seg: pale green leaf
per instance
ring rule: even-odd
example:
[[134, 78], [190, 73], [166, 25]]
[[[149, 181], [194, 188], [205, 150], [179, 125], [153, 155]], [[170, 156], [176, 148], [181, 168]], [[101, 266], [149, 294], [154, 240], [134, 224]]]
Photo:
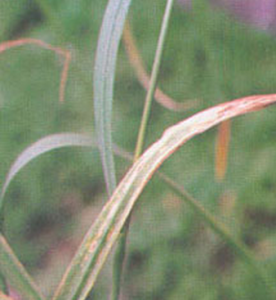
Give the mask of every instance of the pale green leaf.
[[[52, 150], [58, 149], [64, 147], [79, 146], [92, 147], [98, 147], [97, 143], [91, 136], [87, 134], [73, 133], [59, 133], [44, 137], [39, 140], [28, 147], [20, 153], [11, 166], [6, 176], [2, 189], [0, 196], [0, 215], [3, 214], [3, 207], [4, 197], [7, 190], [12, 181], [17, 174], [28, 164], [36, 158], [43, 154], [48, 152]], [[131, 159], [131, 155], [122, 149], [115, 145], [113, 145], [113, 151], [122, 157], [129, 159]]]
[[131, 1], [132, 0], [109, 0], [105, 13], [97, 45], [94, 73], [94, 111], [96, 126], [97, 138], [98, 138], [102, 161], [104, 174], [109, 195], [112, 193], [116, 186], [116, 181], [114, 159], [112, 149], [112, 113], [113, 91], [115, 73], [115, 69], [118, 49], [125, 21]]
[[18, 156], [12, 165], [5, 179], [0, 196], [0, 212], [3, 205], [3, 199], [8, 187], [13, 179], [19, 171], [23, 168], [30, 162], [42, 154], [58, 148], [69, 146], [91, 146], [96, 143], [88, 135], [75, 133], [59, 133], [61, 134], [56, 134], [44, 137], [28, 147]]

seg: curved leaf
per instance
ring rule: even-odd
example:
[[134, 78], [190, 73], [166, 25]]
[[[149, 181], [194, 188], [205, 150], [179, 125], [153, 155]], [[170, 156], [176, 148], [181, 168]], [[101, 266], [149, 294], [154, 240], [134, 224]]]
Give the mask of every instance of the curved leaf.
[[112, 149], [112, 113], [113, 89], [115, 73], [115, 69], [118, 49], [125, 21], [131, 1], [132, 0], [109, 0], [105, 13], [97, 45], [96, 58], [94, 72], [94, 110], [97, 136], [99, 143], [103, 167], [105, 179], [107, 186], [108, 193], [111, 195], [116, 186], [116, 181], [114, 159]]
[[[1, 191], [0, 198], [0, 215], [3, 214], [4, 198], [6, 192], [10, 184], [14, 178], [26, 165], [39, 156], [49, 151], [64, 147], [77, 146], [85, 146], [92, 147], [90, 146], [98, 147], [97, 143], [91, 136], [87, 134], [73, 133], [60, 133], [47, 136], [42, 138], [28, 147], [23, 151], [19, 155], [15, 160], [11, 166], [7, 174]], [[116, 145], [113, 145], [114, 154], [115, 153], [126, 159], [131, 160], [132, 158], [131, 154], [130, 154]]]
[[[58, 300], [71, 300], [76, 299], [80, 300], [85, 299], [94, 284], [97, 277], [106, 259], [118, 237], [138, 197], [147, 183], [162, 163], [182, 145], [193, 137], [230, 118], [257, 110], [261, 109], [276, 102], [276, 94], [271, 95], [252, 96], [225, 103], [208, 109], [197, 114], [171, 127], [165, 131], [161, 138], [150, 147], [144, 153], [130, 169], [118, 186], [109, 201], [107, 202], [99, 216], [87, 233], [75, 256], [67, 270], [57, 290], [53, 299]], [[253, 261], [247, 253], [243, 253], [245, 261], [254, 269], [258, 269]], [[267, 286], [270, 287], [262, 273], [260, 277]]]
[[63, 56], [64, 58], [64, 62], [60, 80], [59, 94], [59, 98], [60, 102], [63, 102], [65, 97], [65, 90], [68, 74], [69, 66], [71, 59], [71, 55], [69, 51], [61, 48], [59, 47], [55, 47], [49, 44], [48, 44], [41, 40], [32, 38], [22, 38], [24, 39], [13, 40], [2, 42], [0, 45], [0, 54], [5, 51], [14, 47], [18, 47], [24, 45], [32, 44], [55, 52], [55, 53]]
[[[123, 33], [123, 38], [125, 50], [128, 57], [129, 61], [135, 72], [138, 80], [142, 87], [147, 91], [150, 85], [150, 77], [147, 72], [141, 55], [136, 44], [136, 41], [131, 28], [130, 23], [127, 19]], [[157, 86], [154, 95], [156, 102], [165, 108], [171, 110], [175, 112], [182, 112], [191, 109], [195, 108], [199, 103], [198, 99], [188, 100], [184, 102], [178, 102], [166, 94]]]
[[24, 150], [17, 158], [12, 165], [5, 179], [0, 196], [0, 213], [3, 205], [3, 199], [8, 187], [12, 180], [21, 169], [34, 159], [42, 154], [58, 148], [69, 146], [91, 146], [94, 142], [91, 137], [87, 135], [74, 133], [59, 133], [61, 134], [56, 134], [45, 137], [39, 140]]

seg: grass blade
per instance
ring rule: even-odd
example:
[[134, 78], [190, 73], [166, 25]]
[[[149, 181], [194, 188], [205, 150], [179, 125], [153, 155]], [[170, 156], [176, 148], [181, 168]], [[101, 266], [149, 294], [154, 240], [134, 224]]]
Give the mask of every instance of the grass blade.
[[105, 179], [109, 195], [111, 195], [116, 186], [115, 168], [112, 147], [112, 113], [113, 91], [117, 53], [124, 26], [125, 21], [131, 1], [132, 0], [110, 0], [107, 6], [101, 28], [99, 38], [97, 45], [96, 58], [94, 72], [94, 110], [97, 136], [99, 143]]
[[[36, 158], [43, 154], [53, 150], [65, 147], [77, 146], [98, 147], [98, 142], [88, 134], [74, 133], [59, 133], [44, 137], [39, 140], [28, 147], [18, 156], [11, 166], [6, 176], [2, 189], [0, 196], [0, 210], [1, 212], [2, 202], [6, 192], [11, 182], [17, 174], [19, 172], [29, 163]], [[114, 153], [130, 161], [132, 160], [131, 154], [114, 144], [113, 146]]]
[[[84, 300], [93, 286], [100, 271], [106, 259], [118, 237], [138, 197], [149, 180], [164, 161], [186, 142], [196, 135], [200, 134], [218, 124], [231, 118], [254, 111], [262, 109], [276, 102], [276, 94], [272, 95], [266, 95], [246, 97], [234, 101], [221, 104], [201, 112], [171, 127], [165, 131], [161, 138], [150, 147], [144, 153], [130, 169], [122, 180], [96, 220], [87, 233], [75, 256], [67, 270], [54, 296], [53, 300]], [[244, 259], [258, 275], [266, 287], [274, 293], [274, 287], [268, 281], [260, 270], [257, 262], [247, 253], [240, 249], [238, 244], [234, 243], [232, 246], [242, 255]]]
[[3, 215], [4, 197], [8, 187], [13, 179], [18, 173], [23, 168], [29, 163], [36, 158], [41, 155], [52, 150], [68, 146], [90, 146], [93, 144], [93, 140], [89, 136], [75, 133], [59, 133], [61, 134], [56, 134], [45, 137], [41, 139], [24, 150], [17, 158], [12, 165], [5, 179], [0, 196], [0, 215]]
[[[90, 135], [86, 134], [72, 133], [60, 133], [47, 136], [42, 138], [24, 150], [16, 159], [12, 165], [6, 177], [4, 187], [6, 187], [2, 189], [2, 199], [4, 198], [6, 191], [14, 178], [26, 165], [39, 156], [52, 150], [58, 149], [64, 147], [80, 146], [83, 147], [98, 147], [97, 143], [93, 139]], [[188, 203], [198, 212], [202, 212], [203, 208], [199, 209], [193, 204], [197, 202], [184, 188], [180, 186], [167, 176], [164, 173], [158, 172], [158, 176], [182, 198], [188, 199]], [[113, 145], [114, 153], [130, 162], [134, 161], [133, 160], [133, 155], [122, 149], [116, 145]]]
[[[44, 137], [39, 140], [31, 145], [21, 152], [12, 164], [8, 172], [4, 181], [0, 195], [0, 214], [2, 213], [2, 209], [3, 205], [4, 197], [9, 186], [16, 175], [28, 164], [36, 158], [43, 154], [53, 150], [65, 147], [77, 146], [94, 147], [98, 147], [97, 141], [87, 134], [73, 133], [59, 133]], [[113, 149], [114, 153], [130, 161], [132, 160], [131, 154], [117, 146], [118, 145], [113, 145]]]
[[[97, 143], [91, 136], [87, 134], [73, 133], [59, 133], [44, 137], [39, 140], [31, 145], [21, 152], [12, 164], [8, 172], [4, 181], [0, 195], [0, 214], [1, 224], [3, 223], [4, 215], [4, 197], [9, 186], [14, 178], [25, 166], [38, 157], [43, 154], [53, 150], [65, 147], [77, 146], [88, 147], [98, 147]], [[117, 146], [113, 145], [114, 154], [115, 153], [124, 158], [131, 160], [131, 155], [124, 150]]]
[[15, 255], [2, 234], [0, 234], [0, 266], [1, 272], [5, 278], [20, 294], [24, 299], [33, 300], [43, 300], [44, 298], [40, 293], [29, 275], [19, 261]]

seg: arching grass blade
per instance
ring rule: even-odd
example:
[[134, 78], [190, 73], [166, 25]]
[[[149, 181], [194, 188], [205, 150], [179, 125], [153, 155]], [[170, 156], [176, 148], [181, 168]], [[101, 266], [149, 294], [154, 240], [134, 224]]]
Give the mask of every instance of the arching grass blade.
[[[140, 194], [145, 186], [163, 162], [167, 159], [186, 142], [196, 135], [200, 134], [214, 126], [224, 121], [237, 116], [261, 109], [276, 102], [276, 94], [246, 97], [230, 102], [224, 103], [201, 112], [167, 129], [159, 140], [149, 147], [131, 168], [122, 180], [118, 186], [110, 199], [91, 228], [89, 229], [72, 262], [68, 268], [54, 296], [53, 300], [84, 300], [92, 288], [103, 265], [107, 258]], [[252, 258], [250, 254], [234, 242], [232, 246], [259, 277], [265, 287], [275, 296], [275, 290], [265, 275], [257, 262]]]

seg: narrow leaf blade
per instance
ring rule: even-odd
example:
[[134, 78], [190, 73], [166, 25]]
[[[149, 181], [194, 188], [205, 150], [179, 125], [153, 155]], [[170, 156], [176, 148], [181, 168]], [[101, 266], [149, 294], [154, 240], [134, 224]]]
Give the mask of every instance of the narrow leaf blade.
[[91, 146], [95, 143], [92, 138], [87, 135], [83, 134], [73, 133], [62, 133], [58, 134], [54, 134], [43, 138], [34, 143], [24, 150], [17, 158], [12, 165], [5, 179], [0, 196], [0, 215], [3, 205], [4, 197], [7, 190], [11, 182], [18, 173], [29, 163], [39, 156], [49, 151], [63, 147], [72, 146]]
[[120, 40], [122, 35], [124, 25], [128, 10], [132, 0], [109, 0], [105, 13], [97, 45], [95, 66], [94, 71], [94, 111], [97, 136], [99, 143], [103, 167], [108, 193], [111, 195], [116, 186], [115, 166], [112, 148], [112, 114], [113, 92], [117, 54]]
[[[3, 204], [5, 194], [12, 181], [19, 172], [26, 166], [35, 159], [43, 154], [53, 150], [65, 147], [77, 146], [86, 147], [98, 147], [97, 142], [91, 137], [87, 134], [75, 133], [59, 133], [44, 137], [40, 139], [31, 145], [21, 152], [12, 164], [7, 174], [1, 191], [0, 198], [0, 215]], [[113, 145], [113, 149], [114, 153], [128, 160], [132, 160], [132, 155], [123, 149], [117, 146], [118, 145]]]
[[199, 113], [171, 127], [165, 131], [161, 138], [150, 147], [148, 149], [130, 169], [118, 186], [111, 198], [104, 207], [98, 218], [88, 231], [71, 264], [68, 268], [54, 296], [53, 300], [71, 300], [76, 299], [80, 300], [85, 299], [94, 284], [97, 277], [106, 259], [118, 237], [138, 197], [147, 183], [162, 163], [180, 147], [194, 136], [200, 134], [214, 126], [228, 119], [257, 110], [261, 109], [276, 102], [276, 94], [247, 97], [213, 107]]

